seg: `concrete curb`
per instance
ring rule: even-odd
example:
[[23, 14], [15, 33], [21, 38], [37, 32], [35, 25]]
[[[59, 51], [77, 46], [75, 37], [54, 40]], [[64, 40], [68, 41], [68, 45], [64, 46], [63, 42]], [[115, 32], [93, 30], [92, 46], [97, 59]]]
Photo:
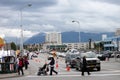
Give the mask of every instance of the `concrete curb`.
[[0, 74], [0, 79], [11, 78], [16, 77], [20, 77], [16, 74], [18, 73], [10, 73], [6, 74]]
[[30, 68], [29, 66], [28, 70], [23, 69], [24, 71], [24, 75], [18, 75], [17, 71], [16, 73], [10, 73], [4, 74], [0, 74], [0, 79], [13, 78], [17, 77], [21, 77], [26, 76], [30, 74]]

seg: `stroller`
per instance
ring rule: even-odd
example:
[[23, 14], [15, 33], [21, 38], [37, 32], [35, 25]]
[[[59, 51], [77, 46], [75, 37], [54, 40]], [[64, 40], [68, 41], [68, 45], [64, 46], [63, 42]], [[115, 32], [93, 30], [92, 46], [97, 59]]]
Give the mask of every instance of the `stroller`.
[[42, 75], [40, 74], [47, 75], [47, 73], [49, 70], [48, 64], [44, 64], [43, 67], [39, 67], [39, 69], [37, 75]]

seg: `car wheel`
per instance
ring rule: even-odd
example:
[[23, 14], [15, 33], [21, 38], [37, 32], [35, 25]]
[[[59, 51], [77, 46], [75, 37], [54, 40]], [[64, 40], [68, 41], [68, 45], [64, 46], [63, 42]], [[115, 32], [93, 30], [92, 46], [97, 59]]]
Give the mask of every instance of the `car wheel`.
[[99, 67], [97, 67], [97, 71], [100, 71], [102, 69]]
[[76, 70], [78, 71], [79, 70], [76, 66]]
[[75, 66], [71, 65], [71, 69], [72, 68]]
[[41, 72], [38, 72], [37, 75], [41, 75]]

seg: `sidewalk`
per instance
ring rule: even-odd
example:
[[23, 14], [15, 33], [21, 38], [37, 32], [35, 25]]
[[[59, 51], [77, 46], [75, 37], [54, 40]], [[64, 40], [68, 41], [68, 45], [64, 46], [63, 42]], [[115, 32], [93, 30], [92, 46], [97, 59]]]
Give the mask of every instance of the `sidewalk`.
[[[18, 73], [9, 73], [7, 74], [0, 74], [0, 79], [10, 78], [17, 77], [22, 77], [22, 75], [18, 75]], [[30, 67], [29, 65], [27, 70], [26, 71], [23, 67], [24, 73], [23, 77], [24, 76], [26, 76], [30, 74]]]

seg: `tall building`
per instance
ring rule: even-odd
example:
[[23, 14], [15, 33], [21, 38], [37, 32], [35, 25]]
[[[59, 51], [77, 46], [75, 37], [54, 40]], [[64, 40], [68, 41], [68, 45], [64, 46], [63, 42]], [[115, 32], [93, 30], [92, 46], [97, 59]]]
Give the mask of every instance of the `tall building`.
[[105, 40], [107, 37], [107, 35], [105, 34], [102, 35], [102, 40]]
[[120, 28], [117, 28], [116, 33], [115, 31], [115, 36], [120, 36]]
[[45, 42], [48, 43], [60, 45], [62, 44], [61, 33], [57, 32], [48, 32], [50, 33], [46, 33]]

